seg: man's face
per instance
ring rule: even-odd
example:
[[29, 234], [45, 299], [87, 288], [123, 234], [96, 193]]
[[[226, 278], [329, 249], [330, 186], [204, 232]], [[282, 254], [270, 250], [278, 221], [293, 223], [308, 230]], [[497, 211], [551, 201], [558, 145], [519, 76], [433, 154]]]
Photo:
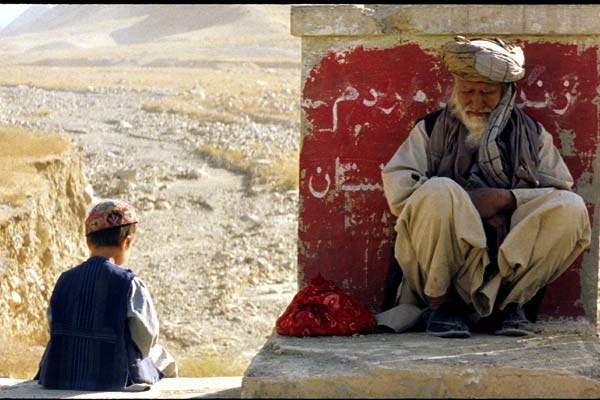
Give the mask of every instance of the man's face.
[[503, 87], [503, 83], [486, 83], [465, 81], [455, 77], [455, 84], [449, 104], [454, 115], [461, 120], [468, 130], [468, 134], [464, 141], [468, 149], [475, 149], [480, 145], [483, 134], [487, 126], [491, 113], [497, 105], [502, 95]]
[[498, 103], [502, 94], [502, 83], [494, 83], [472, 82], [456, 78], [455, 81], [456, 101], [466, 117], [474, 123], [480, 123], [487, 122], [491, 113]]

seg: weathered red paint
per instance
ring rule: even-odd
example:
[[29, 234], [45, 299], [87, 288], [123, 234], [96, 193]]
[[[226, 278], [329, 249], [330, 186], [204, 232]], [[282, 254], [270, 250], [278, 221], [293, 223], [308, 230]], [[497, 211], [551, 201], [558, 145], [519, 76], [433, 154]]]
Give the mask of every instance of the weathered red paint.
[[[416, 119], [439, 108], [451, 89], [452, 78], [441, 65], [440, 55], [425, 51], [415, 43], [405, 43], [389, 49], [365, 49], [361, 46], [342, 53], [328, 53], [310, 72], [304, 84], [302, 105], [307, 123], [300, 155], [300, 184], [299, 267], [305, 283], [319, 271], [375, 311], [380, 308], [386, 274], [390, 259], [395, 217], [390, 213], [383, 194], [380, 172], [382, 167], [406, 138]], [[527, 74], [519, 83], [518, 106], [540, 121], [553, 135], [578, 185], [591, 185], [593, 162], [596, 155], [598, 120], [595, 99], [598, 80], [596, 47], [583, 49], [574, 45], [523, 42], [527, 65]], [[581, 256], [569, 271], [552, 284], [542, 306], [542, 314], [575, 316], [584, 314], [580, 298]], [[560, 130], [577, 133], [571, 143], [561, 143]]]

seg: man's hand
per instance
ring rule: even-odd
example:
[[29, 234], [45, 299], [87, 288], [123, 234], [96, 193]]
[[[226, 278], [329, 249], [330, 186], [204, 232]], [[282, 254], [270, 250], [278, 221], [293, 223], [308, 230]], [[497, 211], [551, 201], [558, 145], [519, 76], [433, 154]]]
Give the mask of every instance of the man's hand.
[[475, 189], [468, 192], [471, 199], [482, 219], [487, 219], [492, 217], [497, 214], [501, 210], [514, 210], [516, 207], [516, 199], [510, 190], [494, 188], [484, 188], [480, 189]]
[[492, 217], [484, 220], [485, 223], [493, 228], [496, 232], [495, 239], [496, 237], [496, 245], [498, 249], [507, 235], [508, 235], [510, 226], [510, 217], [508, 214], [500, 212]]

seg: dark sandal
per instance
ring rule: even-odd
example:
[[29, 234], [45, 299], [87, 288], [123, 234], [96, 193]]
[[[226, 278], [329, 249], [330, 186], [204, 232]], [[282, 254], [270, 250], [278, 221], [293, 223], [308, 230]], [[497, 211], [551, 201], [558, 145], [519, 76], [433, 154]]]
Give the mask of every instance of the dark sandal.
[[503, 311], [504, 315], [500, 328], [494, 331], [495, 335], [512, 336], [527, 336], [533, 332], [533, 325], [526, 317], [521, 305], [516, 303], [509, 303]]
[[461, 314], [459, 312], [453, 311], [451, 306], [447, 304], [443, 304], [438, 309], [432, 310], [426, 326], [426, 333], [437, 337], [448, 338], [467, 338], [471, 336], [468, 326]]

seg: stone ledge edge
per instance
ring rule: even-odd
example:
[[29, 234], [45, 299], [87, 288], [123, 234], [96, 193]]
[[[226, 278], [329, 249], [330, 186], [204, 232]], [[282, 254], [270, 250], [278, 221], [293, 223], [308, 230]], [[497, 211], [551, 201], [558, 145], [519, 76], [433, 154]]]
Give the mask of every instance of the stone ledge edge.
[[298, 37], [309, 36], [366, 36], [402, 33], [433, 35], [477, 34], [482, 35], [542, 35], [547, 36], [568, 35], [600, 35], [600, 26], [597, 22], [600, 18], [600, 5], [592, 4], [558, 5], [452, 5], [434, 4], [399, 5], [373, 4], [366, 5], [350, 4], [348, 5], [292, 5], [290, 14], [291, 22], [291, 34]]

